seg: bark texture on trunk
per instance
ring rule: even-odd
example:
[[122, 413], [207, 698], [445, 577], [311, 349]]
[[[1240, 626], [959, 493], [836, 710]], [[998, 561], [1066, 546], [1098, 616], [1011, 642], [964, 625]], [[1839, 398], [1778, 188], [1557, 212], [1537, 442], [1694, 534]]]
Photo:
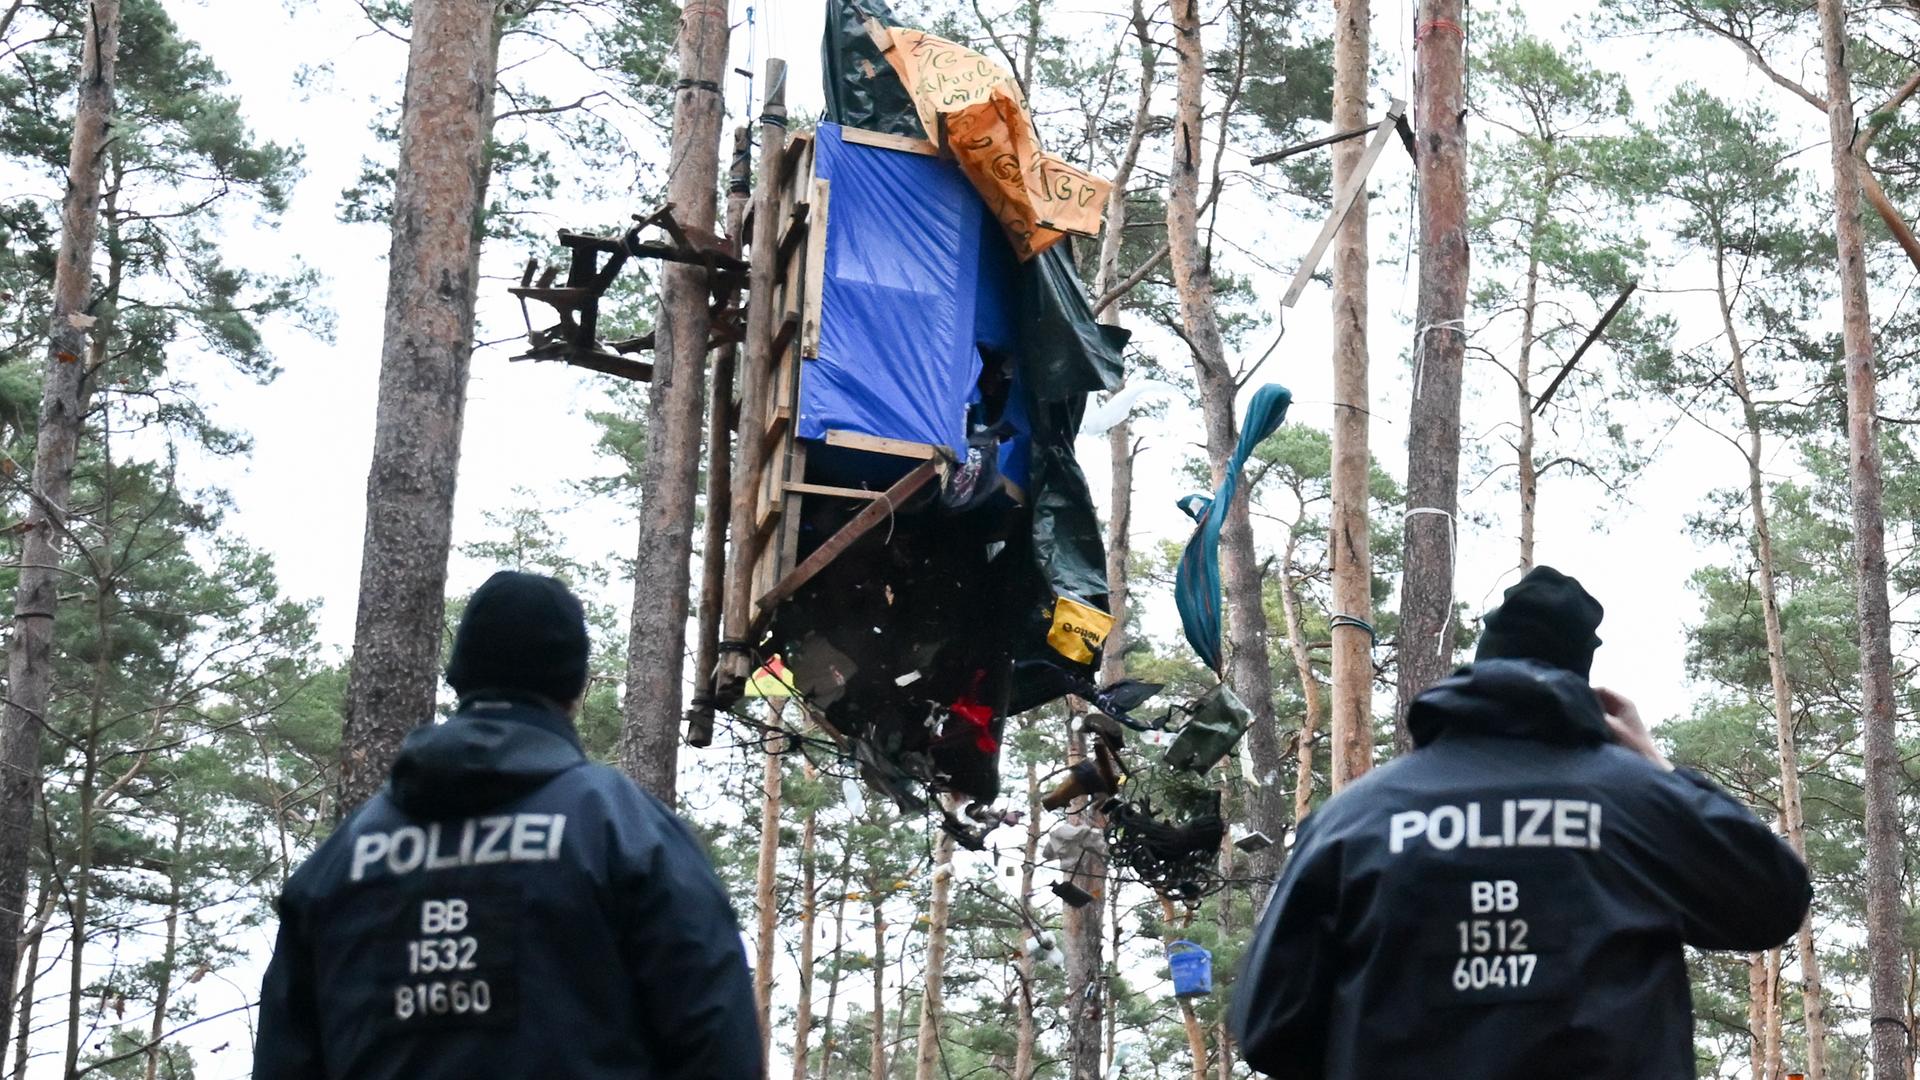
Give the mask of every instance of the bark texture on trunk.
[[923, 981], [917, 1040], [915, 1080], [936, 1080], [942, 1060], [941, 1035], [944, 971], [955, 843], [953, 835], [942, 829], [934, 848], [932, 892], [928, 921], [927, 957]]
[[374, 449], [369, 472], [357, 618], [341, 750], [337, 813], [347, 814], [380, 787], [406, 733], [432, 718], [440, 671], [446, 579], [464, 408], [472, 346], [498, 44], [494, 0], [418, 0], [413, 9], [410, 51], [393, 198], [393, 218]]
[[[674, 802], [690, 582], [710, 318], [708, 274], [704, 268], [680, 263], [663, 265], [653, 378], [649, 388], [648, 444], [641, 471], [642, 490], [619, 761], [623, 770], [669, 806]], [[726, 76], [729, 30], [726, 0], [684, 0], [677, 46], [679, 81], [675, 98], [667, 196], [679, 224], [714, 232], [724, 102], [718, 88]]]
[[1464, 87], [1465, 49], [1461, 0], [1420, 0], [1415, 117], [1419, 195], [1420, 277], [1415, 329], [1413, 386], [1408, 445], [1407, 517], [1405, 521], [1395, 738], [1402, 753], [1411, 746], [1404, 719], [1412, 699], [1448, 671], [1452, 652], [1450, 639], [1460, 440], [1460, 410], [1465, 308], [1469, 268]]
[[[1331, 784], [1336, 792], [1372, 768], [1373, 619], [1369, 520], [1369, 359], [1366, 326], [1368, 303], [1368, 197], [1362, 189], [1336, 235], [1333, 252], [1334, 412], [1332, 435], [1332, 506], [1328, 540], [1334, 613], [1362, 623], [1336, 620], [1332, 632]], [[1370, 0], [1337, 0], [1335, 5], [1333, 115], [1334, 130], [1355, 130], [1366, 125], [1370, 45]], [[1365, 140], [1350, 139], [1332, 148], [1333, 189], [1340, 192], [1349, 183], [1365, 151]]]
[[92, 269], [115, 102], [114, 81], [121, 19], [120, 0], [92, 0], [85, 24], [78, 92], [49, 323], [49, 340], [36, 438], [31, 500], [24, 522], [12, 639], [8, 657], [7, 702], [0, 724], [0, 989], [0, 1032], [8, 1031], [18, 971], [31, 856], [35, 843], [33, 820], [41, 797], [41, 730], [50, 704], [58, 576], [79, 435], [87, 413], [90, 394], [86, 372], [90, 343]]
[[783, 768], [780, 753], [774, 748], [764, 754], [760, 841], [756, 870], [756, 896], [757, 932], [754, 985], [762, 1038], [762, 1061], [767, 1060], [771, 1049], [771, 994], [773, 983], [773, 964], [777, 939], [776, 885], [779, 844], [779, 819], [782, 797]]
[[815, 849], [816, 835], [816, 814], [810, 809], [805, 816], [799, 856], [802, 870], [798, 997], [796, 1008], [793, 1054], [794, 1063], [793, 1080], [807, 1080], [809, 1047], [811, 1033], [814, 975], [815, 937], [818, 909], [817, 872]]
[[[1072, 867], [1071, 883], [1093, 896], [1094, 901], [1079, 907], [1066, 906], [1062, 918], [1067, 990], [1063, 1004], [1067, 1022], [1067, 1074], [1070, 1080], [1100, 1080], [1102, 1063], [1104, 934], [1102, 925], [1107, 889], [1108, 862], [1103, 840], [1090, 847], [1085, 858]], [[1070, 821], [1102, 831], [1106, 822], [1104, 816], [1089, 810], [1070, 816]], [[1074, 764], [1087, 753], [1086, 734], [1075, 732], [1069, 746], [1068, 764]]]
[[[1215, 305], [1211, 270], [1200, 242], [1198, 214], [1199, 171], [1203, 149], [1203, 97], [1206, 61], [1198, 0], [1173, 0], [1171, 7], [1177, 55], [1177, 103], [1167, 215], [1169, 254], [1182, 322], [1191, 347], [1214, 483], [1222, 482], [1237, 439], [1235, 412], [1236, 381], [1227, 365]], [[1246, 738], [1257, 776], [1249, 798], [1249, 824], [1269, 836], [1278, 836], [1285, 821], [1289, 794], [1279, 780], [1280, 747], [1273, 706], [1271, 669], [1261, 585], [1247, 497], [1236, 498], [1224, 517], [1220, 547], [1227, 608], [1227, 681], [1255, 717]], [[1268, 880], [1277, 872], [1282, 848], [1276, 844], [1250, 859], [1250, 874]]]
[[1313, 792], [1313, 750], [1322, 714], [1321, 688], [1313, 669], [1310, 650], [1302, 620], [1302, 602], [1293, 572], [1293, 561], [1297, 545], [1298, 528], [1291, 530], [1282, 561], [1280, 587], [1283, 615], [1290, 649], [1302, 687], [1305, 713], [1295, 739], [1296, 769], [1293, 814], [1293, 824], [1296, 830], [1310, 811]]
[[871, 906], [873, 943], [872, 969], [871, 1045], [869, 1059], [869, 1080], [887, 1080], [886, 1009], [885, 1000], [886, 928], [880, 882], [870, 878], [868, 883]]
[[1861, 706], [1864, 741], [1867, 936], [1871, 1025], [1871, 1058], [1876, 1076], [1903, 1076], [1911, 1063], [1902, 972], [1901, 829], [1898, 801], [1902, 775], [1896, 742], [1881, 460], [1877, 439], [1877, 383], [1867, 287], [1865, 241], [1860, 215], [1859, 162], [1853, 151], [1854, 110], [1846, 49], [1845, 10], [1840, 0], [1819, 0], [1834, 185], [1835, 230], [1841, 299], [1858, 633], [1862, 670]]
[[[1011, 1080], [1032, 1080], [1037, 1040], [1034, 991], [1036, 960], [1032, 950], [1022, 948], [1016, 964], [1019, 992], [1015, 1057]], [[1030, 759], [1025, 770], [1027, 824], [1019, 879], [1020, 885], [1019, 901], [1023, 918], [1030, 926], [1032, 921], [1030, 901], [1040, 839], [1042, 814], [1037, 763]]]

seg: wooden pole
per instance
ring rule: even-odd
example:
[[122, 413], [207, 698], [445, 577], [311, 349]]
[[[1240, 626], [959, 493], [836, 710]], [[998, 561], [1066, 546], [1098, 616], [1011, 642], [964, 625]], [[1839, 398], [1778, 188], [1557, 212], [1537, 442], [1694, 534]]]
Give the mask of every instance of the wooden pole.
[[[1329, 543], [1334, 614], [1345, 617], [1334, 621], [1332, 632], [1332, 708], [1330, 716], [1333, 790], [1337, 791], [1372, 768], [1373, 738], [1371, 700], [1373, 659], [1370, 529], [1368, 517], [1370, 477], [1368, 349], [1366, 327], [1368, 307], [1368, 202], [1363, 183], [1336, 236], [1333, 254], [1334, 410], [1332, 438], [1332, 503]], [[1333, 125], [1341, 129], [1357, 128], [1366, 121], [1370, 38], [1370, 0], [1339, 0], [1335, 3]], [[1357, 140], [1337, 144], [1332, 153], [1334, 188], [1343, 190], [1359, 166], [1365, 149]]]
[[[708, 462], [702, 552], [702, 570], [694, 678], [694, 696], [686, 716], [688, 745], [702, 748], [711, 744], [714, 713], [714, 691], [725, 580], [726, 539], [732, 504], [730, 423], [739, 346], [729, 344], [715, 359], [708, 409], [706, 442]], [[745, 242], [742, 232], [750, 190], [750, 128], [736, 127], [726, 211], [727, 238], [732, 255], [741, 256]]]
[[786, 139], [785, 61], [771, 58], [764, 69], [765, 101], [761, 118], [757, 189], [755, 193], [743, 362], [736, 374], [740, 397], [736, 460], [732, 475], [731, 535], [723, 603], [722, 640], [729, 650], [720, 656], [721, 674], [716, 680], [716, 692], [729, 697], [752, 670], [751, 658], [742, 651], [752, 622], [754, 568], [764, 537], [755, 525], [754, 504], [766, 466], [767, 450], [761, 427], [772, 377], [774, 318], [772, 310], [780, 223], [777, 219]]
[[1469, 271], [1464, 86], [1466, 30], [1462, 24], [1462, 0], [1421, 0], [1416, 32], [1416, 137], [1419, 192], [1420, 278], [1413, 353], [1415, 364], [1408, 444], [1409, 455], [1400, 626], [1396, 639], [1399, 675], [1395, 738], [1401, 752], [1411, 747], [1404, 719], [1412, 699], [1444, 674], [1450, 664], [1455, 530], [1458, 496], [1461, 380], [1465, 338], [1464, 317]]
[[1851, 78], [1847, 65], [1845, 13], [1841, 0], [1819, 0], [1834, 188], [1836, 250], [1840, 282], [1858, 629], [1862, 679], [1861, 705], [1864, 751], [1867, 946], [1869, 969], [1871, 1059], [1876, 1077], [1904, 1077], [1910, 1061], [1902, 962], [1904, 955], [1901, 889], [1902, 835], [1898, 798], [1903, 779], [1895, 728], [1881, 458], [1877, 440], [1877, 387], [1867, 285], [1865, 241], [1860, 214], [1860, 165], [1853, 148], [1854, 124]]

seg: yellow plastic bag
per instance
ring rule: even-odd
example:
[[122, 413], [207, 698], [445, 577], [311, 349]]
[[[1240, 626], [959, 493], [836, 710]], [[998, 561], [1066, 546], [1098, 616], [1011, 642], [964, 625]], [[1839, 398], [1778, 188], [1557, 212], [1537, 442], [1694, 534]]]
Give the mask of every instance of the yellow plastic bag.
[[1081, 663], [1092, 663], [1096, 651], [1110, 633], [1114, 620], [1112, 615], [1070, 597], [1062, 596], [1056, 599], [1047, 639], [1050, 646], [1065, 658]]

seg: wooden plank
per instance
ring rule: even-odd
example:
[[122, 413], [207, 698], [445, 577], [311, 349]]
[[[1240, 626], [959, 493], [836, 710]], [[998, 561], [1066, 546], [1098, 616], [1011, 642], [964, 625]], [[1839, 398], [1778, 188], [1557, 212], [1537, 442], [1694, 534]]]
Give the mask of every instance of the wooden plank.
[[799, 315], [794, 312], [787, 312], [783, 316], [774, 334], [773, 357], [784, 357], [787, 353], [799, 326]]
[[1367, 182], [1368, 175], [1388, 141], [1394, 136], [1396, 123], [1406, 110], [1402, 99], [1392, 98], [1387, 114], [1375, 127], [1375, 133], [1359, 161], [1346, 189], [1338, 193], [1331, 212], [1281, 300], [1281, 306], [1289, 308], [1295, 306], [1332, 241]]
[[787, 227], [779, 241], [774, 263], [774, 272], [777, 278], [783, 276], [790, 260], [807, 236], [811, 208], [809, 204], [799, 204], [793, 208], [790, 214]]
[[868, 500], [879, 498], [882, 493], [871, 489], [858, 489], [794, 481], [788, 481], [783, 488], [790, 493], [821, 495], [831, 497]]
[[930, 156], [939, 156], [939, 149], [931, 140], [921, 139], [896, 134], [872, 131], [850, 127], [844, 127], [841, 134], [844, 142], [873, 147]]
[[[754, 574], [764, 547], [764, 533], [756, 513], [767, 467], [766, 444], [759, 436], [761, 420], [769, 406], [769, 374], [777, 276], [765, 257], [778, 243], [778, 232], [785, 206], [778, 178], [786, 167], [785, 61], [768, 59], [762, 84], [767, 90], [760, 131], [759, 188], [753, 193], [752, 220], [744, 350], [738, 370], [741, 421], [737, 458], [731, 479], [730, 541], [722, 609], [722, 642], [743, 643], [749, 641], [754, 597], [758, 595]], [[712, 695], [721, 708], [737, 697], [751, 667], [747, 656], [737, 649], [722, 652]]]
[[902, 440], [872, 436], [861, 433], [834, 429], [827, 432], [824, 440], [828, 445], [869, 452], [928, 460], [946, 457], [943, 449], [932, 445]]
[[759, 598], [758, 606], [764, 614], [792, 596], [836, 560], [850, 547], [892, 516], [896, 509], [937, 477], [938, 471], [936, 462], [926, 461], [908, 473], [825, 541], [802, 562]]
[[568, 364], [635, 381], [650, 382], [653, 374], [653, 364], [611, 354], [593, 352], [589, 353], [569, 353], [564, 358]]
[[[803, 495], [787, 492], [784, 498], [780, 538], [775, 566], [775, 573], [783, 575], [797, 564], [799, 540], [803, 516], [801, 512]], [[790, 434], [784, 438], [788, 447], [788, 473], [782, 484], [795, 479], [804, 480], [806, 473], [807, 444], [794, 439]]]
[[827, 246], [830, 227], [830, 180], [818, 178], [813, 181], [812, 218], [807, 237], [802, 303], [801, 350], [803, 356], [810, 359], [818, 357], [821, 322], [821, 294], [823, 289]]

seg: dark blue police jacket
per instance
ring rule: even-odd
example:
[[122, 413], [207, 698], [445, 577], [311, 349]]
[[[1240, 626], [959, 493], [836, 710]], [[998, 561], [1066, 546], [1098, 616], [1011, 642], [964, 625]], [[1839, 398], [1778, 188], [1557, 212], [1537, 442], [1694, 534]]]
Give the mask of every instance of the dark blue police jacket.
[[1437, 684], [1416, 700], [1408, 717], [1418, 749], [1359, 780], [1306, 818], [1231, 997], [1229, 1024], [1251, 1066], [1272, 1077], [1384, 1080], [1442, 1077], [1518, 1080], [1693, 1076], [1692, 1015], [1683, 946], [1761, 951], [1794, 935], [1810, 903], [1809, 877], [1801, 860], [1754, 815], [1704, 778], [1683, 769], [1669, 773], [1613, 742], [1588, 682], [1576, 674], [1526, 661], [1486, 661]]
[[417, 730], [407, 739], [385, 789], [357, 810], [291, 878], [280, 900], [280, 936], [263, 986], [254, 1075], [257, 1080], [417, 1080], [491, 1078], [752, 1080], [762, 1072], [756, 1012], [737, 925], [722, 889], [684, 823], [622, 773], [586, 761], [566, 716], [537, 706], [496, 702], [471, 707], [444, 725]]

